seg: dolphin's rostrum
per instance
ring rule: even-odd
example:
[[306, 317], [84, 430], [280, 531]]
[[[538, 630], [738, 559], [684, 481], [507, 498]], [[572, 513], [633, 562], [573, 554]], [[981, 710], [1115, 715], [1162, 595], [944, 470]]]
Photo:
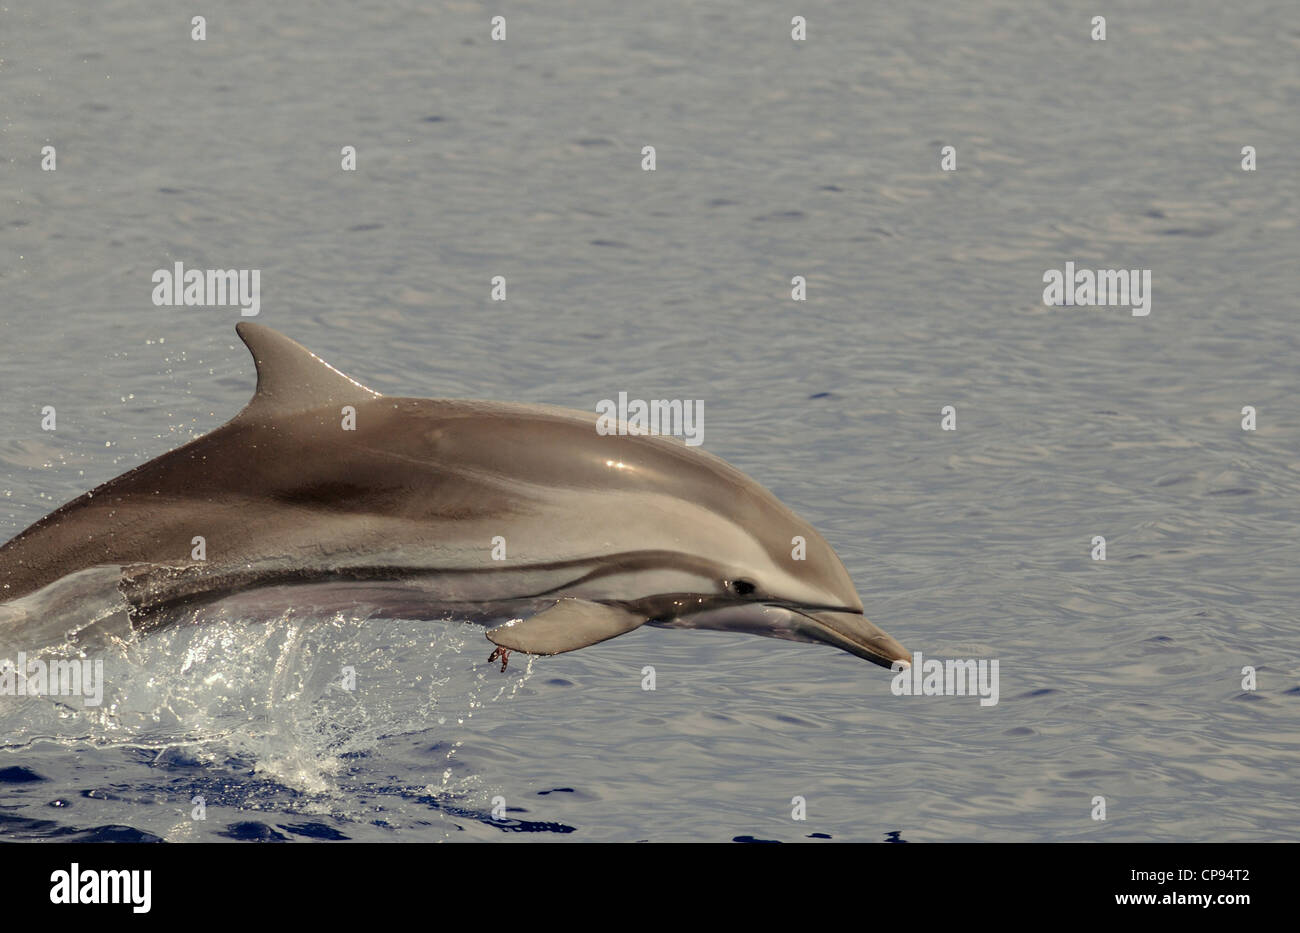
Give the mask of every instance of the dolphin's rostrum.
[[[0, 548], [0, 601], [16, 600], [88, 567], [113, 566], [137, 628], [165, 624], [183, 607], [258, 594], [282, 605], [376, 603], [406, 617], [473, 616], [482, 619], [517, 617], [487, 631], [504, 663], [507, 650], [554, 655], [603, 641], [643, 625], [734, 630], [828, 644], [885, 666], [909, 660], [903, 646], [864, 618], [860, 600], [840, 560], [822, 537], [760, 485], [720, 459], [670, 437], [598, 434], [595, 413], [524, 404], [383, 396], [346, 376], [295, 342], [265, 326], [244, 321], [236, 328], [257, 363], [257, 390], [249, 405], [224, 426], [135, 468], [56, 510]], [[204, 560], [192, 559], [194, 537], [204, 538]]]

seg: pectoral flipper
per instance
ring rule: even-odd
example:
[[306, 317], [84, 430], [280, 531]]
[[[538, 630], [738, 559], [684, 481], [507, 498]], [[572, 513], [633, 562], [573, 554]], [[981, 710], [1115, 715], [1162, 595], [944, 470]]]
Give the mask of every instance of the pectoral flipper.
[[617, 636], [636, 629], [647, 621], [644, 616], [618, 606], [574, 598], [562, 598], [552, 607], [526, 619], [513, 620], [486, 632], [488, 639], [501, 648], [539, 655], [553, 655], [585, 647]]

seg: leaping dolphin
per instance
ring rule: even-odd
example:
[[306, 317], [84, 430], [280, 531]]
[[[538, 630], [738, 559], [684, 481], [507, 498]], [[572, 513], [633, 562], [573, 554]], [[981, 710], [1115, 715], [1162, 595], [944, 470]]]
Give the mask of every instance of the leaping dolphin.
[[235, 328], [256, 361], [257, 387], [251, 402], [228, 423], [67, 503], [0, 547], [0, 602], [22, 598], [80, 570], [110, 565], [137, 629], [166, 624], [178, 609], [261, 592], [292, 606], [327, 591], [342, 606], [375, 600], [410, 617], [516, 617], [486, 632], [504, 669], [509, 650], [548, 656], [592, 645], [645, 625], [733, 630], [828, 644], [884, 666], [909, 662], [904, 647], [868, 620], [847, 571], [825, 539], [760, 485], [716, 456], [663, 436], [597, 433], [595, 413], [535, 405], [384, 396], [341, 373], [297, 343], [265, 326], [244, 321]]

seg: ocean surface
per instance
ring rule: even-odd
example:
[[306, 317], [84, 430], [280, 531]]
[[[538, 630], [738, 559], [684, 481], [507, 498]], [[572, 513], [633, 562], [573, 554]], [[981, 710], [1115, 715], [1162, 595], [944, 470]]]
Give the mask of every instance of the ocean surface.
[[[1192, 841], [1293, 840], [1300, 836], [1300, 421], [1296, 393], [1300, 343], [1300, 13], [1293, 2], [1143, 4], [1058, 2], [714, 3], [203, 3], [207, 39], [192, 41], [191, 11], [135, 0], [9, 5], [0, 23], [0, 541], [78, 494], [225, 422], [251, 397], [254, 368], [234, 333], [237, 307], [155, 307], [152, 272], [173, 267], [261, 269], [261, 321], [385, 394], [535, 401], [587, 410], [616, 395], [705, 400], [704, 447], [747, 472], [820, 529], [850, 569], [870, 619], [925, 657], [997, 659], [1000, 699], [893, 695], [890, 672], [829, 648], [739, 634], [644, 628], [588, 650], [496, 668], [477, 625], [294, 612], [256, 625], [227, 617], [97, 647], [108, 679], [103, 706], [0, 695], [0, 840]], [[1077, 267], [1152, 270], [1151, 311], [1044, 305], [1045, 271]], [[0, 654], [48, 646], [13, 624], [0, 628]], [[358, 690], [339, 688], [341, 665], [358, 668]], [[941, 147], [955, 146], [956, 171], [940, 170]], [[506, 277], [507, 301], [491, 300], [492, 277]], [[791, 300], [792, 277], [806, 277], [807, 301]], [[790, 38], [795, 13], [807, 18], [807, 40]], [[357, 171], [339, 168], [346, 145], [357, 147]], [[507, 19], [506, 41], [489, 39], [496, 14]], [[56, 407], [57, 431], [41, 430], [43, 407]], [[1242, 147], [1256, 148], [1257, 171], [1242, 171]], [[57, 171], [40, 169], [45, 145], [55, 146]], [[1107, 39], [1091, 39], [1096, 14], [1107, 15]], [[656, 171], [642, 171], [643, 146], [655, 146]]]

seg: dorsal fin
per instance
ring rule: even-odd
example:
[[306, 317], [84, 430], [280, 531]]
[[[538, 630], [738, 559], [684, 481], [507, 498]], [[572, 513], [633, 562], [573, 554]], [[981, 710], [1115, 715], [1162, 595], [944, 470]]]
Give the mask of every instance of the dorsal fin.
[[348, 377], [296, 342], [267, 326], [250, 322], [241, 322], [236, 325], [237, 333], [252, 354], [257, 372], [257, 386], [254, 396], [237, 417], [272, 418], [330, 405], [354, 404], [376, 398], [381, 394]]

